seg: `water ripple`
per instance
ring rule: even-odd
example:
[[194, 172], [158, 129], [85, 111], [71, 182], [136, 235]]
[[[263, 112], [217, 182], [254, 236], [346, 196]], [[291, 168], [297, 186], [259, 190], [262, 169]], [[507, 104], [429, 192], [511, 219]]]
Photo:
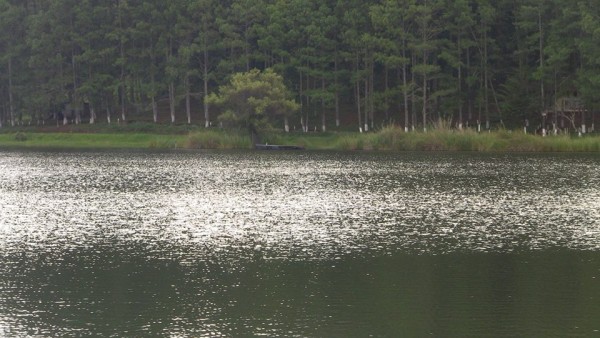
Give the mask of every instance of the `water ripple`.
[[585, 250], [600, 249], [600, 171], [597, 156], [554, 157], [515, 155], [475, 156], [367, 154], [341, 154], [305, 153], [300, 155], [249, 153], [177, 153], [159, 154], [137, 153], [13, 153], [4, 153], [0, 165], [0, 195], [4, 205], [0, 212], [0, 252], [4, 255], [11, 253], [48, 254], [85, 247], [135, 244], [158, 256], [178, 252], [191, 257], [221, 253], [293, 258], [328, 258], [369, 251], [384, 253], [395, 252], [430, 253], [530, 250], [557, 247]]
[[[600, 159], [597, 154], [551, 155], [515, 154], [201, 152], [162, 153], [134, 152], [16, 152], [0, 152], [0, 336], [46, 337], [51, 336], [311, 336], [370, 335], [395, 336], [401, 333], [446, 336], [462, 324], [476, 333], [503, 332], [508, 336], [529, 336], [541, 333], [529, 322], [546, 321], [549, 328], [565, 318], [589, 331], [597, 329], [596, 278], [600, 278], [596, 252], [600, 252]], [[543, 284], [576, 268], [578, 277], [544, 293]], [[560, 328], [566, 337], [579, 333], [573, 327]], [[577, 252], [582, 255], [552, 255], [552, 250]], [[476, 303], [473, 296], [490, 296], [489, 300]], [[511, 297], [520, 291], [524, 304]], [[564, 297], [549, 305], [556, 292]], [[592, 310], [578, 314], [578, 306]], [[504, 283], [512, 275], [518, 282]], [[536, 252], [551, 253], [537, 258]], [[395, 324], [396, 330], [384, 331]]]

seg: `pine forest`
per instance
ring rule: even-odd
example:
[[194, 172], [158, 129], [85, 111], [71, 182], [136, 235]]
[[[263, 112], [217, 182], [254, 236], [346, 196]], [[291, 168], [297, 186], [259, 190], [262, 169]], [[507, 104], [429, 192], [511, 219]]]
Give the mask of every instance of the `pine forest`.
[[270, 70], [282, 77], [298, 108], [278, 115], [273, 125], [284, 129], [283, 117], [289, 121], [289, 128], [298, 131], [354, 130], [365, 132], [393, 124], [405, 130], [426, 130], [431, 124], [442, 121], [457, 129], [537, 128], [579, 128], [579, 123], [593, 127], [595, 111], [600, 110], [600, 7], [597, 0], [263, 0], [0, 0], [0, 126], [44, 124], [151, 122], [218, 126], [219, 111], [208, 100], [237, 73]]

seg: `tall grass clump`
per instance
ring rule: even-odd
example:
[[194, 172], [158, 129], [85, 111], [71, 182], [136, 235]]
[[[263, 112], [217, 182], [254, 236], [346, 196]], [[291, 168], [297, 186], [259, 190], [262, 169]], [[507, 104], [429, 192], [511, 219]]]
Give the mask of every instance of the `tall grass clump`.
[[431, 125], [431, 129], [426, 132], [412, 132], [406, 133], [403, 129], [395, 127], [386, 127], [375, 133], [347, 135], [338, 139], [337, 148], [347, 150], [383, 150], [406, 151], [461, 151], [494, 152], [498, 151], [511, 152], [571, 152], [584, 151], [589, 152], [600, 151], [600, 137], [594, 136], [579, 138], [573, 138], [567, 135], [542, 137], [538, 135], [527, 134], [505, 130], [483, 132], [479, 133], [471, 129], [458, 130], [452, 129], [449, 121], [441, 120]]
[[355, 148], [343, 146], [339, 145], [341, 140], [350, 139], [354, 139], [354, 134], [346, 132], [293, 132], [289, 133], [270, 131], [263, 134], [263, 141], [268, 144], [287, 145], [300, 146], [306, 149], [321, 150], [359, 150]]
[[450, 118], [442, 118], [440, 117], [431, 124], [430, 128], [431, 130], [442, 131], [449, 131], [453, 129], [452, 124], [452, 119]]
[[250, 136], [244, 133], [229, 131], [231, 132], [212, 130], [203, 130], [199, 131], [193, 132], [188, 135], [183, 143], [183, 147], [189, 149], [247, 149], [251, 148], [251, 143]]
[[392, 126], [388, 126], [373, 134], [366, 134], [365, 137], [368, 143], [367, 148], [377, 150], [412, 150], [411, 140], [407, 136], [409, 135], [400, 128]]
[[339, 136], [332, 145], [335, 149], [344, 150], [365, 150], [365, 139], [364, 134], [345, 134]]
[[395, 127], [386, 127], [376, 133], [367, 135], [366, 139], [368, 144], [365, 148], [369, 149], [380, 150], [411, 151], [470, 151], [477, 147], [473, 137], [470, 132], [459, 132], [451, 129], [441, 128], [433, 128], [426, 132], [405, 132], [403, 129]]
[[545, 151], [562, 152], [600, 152], [600, 137], [596, 136], [574, 137], [567, 135], [560, 135], [558, 136], [549, 136], [544, 138], [543, 147]]

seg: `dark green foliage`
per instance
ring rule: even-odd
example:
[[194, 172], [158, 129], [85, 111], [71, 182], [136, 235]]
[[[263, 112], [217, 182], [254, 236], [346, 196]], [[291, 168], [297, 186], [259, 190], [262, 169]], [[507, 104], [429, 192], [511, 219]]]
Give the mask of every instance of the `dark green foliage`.
[[593, 1], [523, 0], [368, 0], [253, 0], [183, 0], [171, 1], [149, 0], [44, 0], [28, 1], [0, 0], [0, 126], [35, 124], [121, 123], [128, 121], [183, 123], [210, 126], [218, 120], [217, 111], [211, 111], [207, 98], [230, 80], [234, 73], [271, 68], [280, 73], [300, 108], [288, 116], [290, 129], [309, 131], [332, 128], [371, 130], [394, 123], [407, 128], [423, 128], [440, 118], [452, 120], [452, 126], [520, 127], [526, 118], [534, 126], [542, 123], [542, 113], [554, 110], [556, 100], [575, 96], [583, 100], [588, 110], [600, 110], [600, 42], [600, 8]]

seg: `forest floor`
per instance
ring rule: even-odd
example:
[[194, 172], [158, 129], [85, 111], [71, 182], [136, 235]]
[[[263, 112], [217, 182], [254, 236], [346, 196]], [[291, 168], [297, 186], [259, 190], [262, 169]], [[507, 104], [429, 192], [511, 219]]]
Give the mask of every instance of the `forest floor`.
[[[300, 146], [310, 150], [370, 150], [393, 151], [491, 151], [526, 152], [600, 152], [600, 134], [590, 134], [580, 137], [576, 135], [551, 135], [544, 137], [539, 135], [525, 134], [521, 131], [509, 131], [505, 130], [478, 133], [472, 130], [459, 131], [450, 129], [406, 133], [400, 128], [388, 127], [377, 131], [368, 133], [348, 132], [317, 132], [301, 133], [265, 132], [261, 135], [265, 143], [271, 144]], [[206, 129], [199, 126], [177, 125], [158, 125], [146, 123], [123, 125], [73, 125], [56, 127], [34, 127], [4, 128], [0, 129], [0, 147], [4, 148], [103, 149], [252, 149], [249, 133], [241, 131], [229, 131], [216, 128]]]

